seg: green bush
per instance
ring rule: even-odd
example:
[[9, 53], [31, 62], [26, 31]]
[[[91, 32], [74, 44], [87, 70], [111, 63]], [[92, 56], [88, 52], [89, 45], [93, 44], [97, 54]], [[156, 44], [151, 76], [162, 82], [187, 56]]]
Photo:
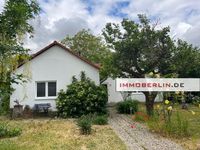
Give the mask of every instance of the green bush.
[[9, 137], [14, 137], [20, 135], [22, 131], [20, 128], [14, 127], [9, 126], [8, 124], [3, 122], [4, 123], [0, 123], [0, 138]]
[[59, 116], [64, 117], [79, 117], [83, 115], [86, 115], [90, 113], [104, 114], [106, 113], [107, 93], [105, 87], [101, 86], [97, 86], [93, 81], [86, 77], [84, 72], [82, 72], [80, 81], [78, 81], [74, 76], [72, 82], [73, 83], [68, 86], [66, 91], [62, 90], [59, 93], [56, 102], [58, 113]]
[[0, 91], [0, 115], [5, 115], [9, 114], [9, 107], [10, 97], [9, 93], [2, 92], [2, 94], [0, 89]]
[[83, 116], [79, 118], [78, 121], [77, 125], [79, 126], [81, 133], [82, 134], [90, 134], [91, 133], [91, 129], [92, 125], [91, 118], [87, 116]]
[[93, 124], [98, 125], [103, 125], [108, 124], [108, 119], [107, 115], [102, 115], [98, 116], [94, 116], [93, 120], [92, 121]]
[[119, 102], [117, 105], [117, 109], [119, 113], [126, 114], [133, 114], [138, 111], [138, 101], [134, 100], [129, 99], [131, 100], [126, 100], [122, 102]]
[[199, 96], [195, 96], [194, 98], [193, 96], [192, 102], [194, 105], [199, 106], [200, 102], [200, 97]]

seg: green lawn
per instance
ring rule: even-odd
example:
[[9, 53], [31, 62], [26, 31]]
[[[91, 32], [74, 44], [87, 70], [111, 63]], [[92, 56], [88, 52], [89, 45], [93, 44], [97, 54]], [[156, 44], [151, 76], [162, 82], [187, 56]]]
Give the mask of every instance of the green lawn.
[[47, 119], [33, 119], [13, 121], [8, 120], [4, 118], [0, 120], [1, 121], [8, 121], [10, 125], [22, 127], [23, 131], [21, 135], [17, 137], [0, 139], [0, 150], [49, 150], [53, 149], [60, 150], [104, 150], [102, 149], [109, 150], [125, 150], [126, 148], [122, 141], [120, 140], [110, 127], [109, 125], [100, 126], [94, 125], [91, 135], [80, 135], [79, 130], [74, 120], [54, 119], [53, 120]]

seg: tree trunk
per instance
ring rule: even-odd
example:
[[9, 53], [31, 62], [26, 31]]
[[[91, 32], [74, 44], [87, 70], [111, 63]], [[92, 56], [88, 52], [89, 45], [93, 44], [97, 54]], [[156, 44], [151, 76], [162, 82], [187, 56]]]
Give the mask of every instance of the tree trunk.
[[146, 110], [148, 115], [151, 116], [153, 115], [154, 109], [154, 105], [155, 97], [157, 96], [157, 92], [143, 92], [145, 96], [146, 100]]

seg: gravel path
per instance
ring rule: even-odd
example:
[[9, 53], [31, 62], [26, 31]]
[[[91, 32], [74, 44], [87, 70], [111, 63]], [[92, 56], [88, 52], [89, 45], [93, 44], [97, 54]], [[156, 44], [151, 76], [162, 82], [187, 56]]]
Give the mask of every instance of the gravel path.
[[110, 112], [109, 123], [113, 129], [116, 133], [126, 145], [128, 149], [129, 150], [183, 150], [183, 148], [179, 145], [175, 143], [174, 142], [160, 136], [149, 132], [147, 128], [143, 125], [139, 123], [135, 122], [133, 122], [129, 116], [117, 114], [114, 110], [110, 109]]

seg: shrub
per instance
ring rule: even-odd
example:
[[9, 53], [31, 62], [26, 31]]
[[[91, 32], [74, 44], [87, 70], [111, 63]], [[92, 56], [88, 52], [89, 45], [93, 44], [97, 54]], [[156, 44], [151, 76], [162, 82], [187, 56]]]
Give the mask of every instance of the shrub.
[[199, 96], [195, 96], [194, 98], [193, 96], [192, 102], [194, 105], [199, 106], [200, 102], [200, 97]]
[[119, 102], [117, 105], [117, 109], [119, 113], [126, 114], [133, 114], [138, 111], [138, 101], [134, 100], [125, 100], [127, 101]]
[[15, 127], [15, 128], [10, 129], [8, 133], [9, 138], [10, 137], [14, 137], [20, 135], [22, 131], [20, 128]]
[[96, 84], [88, 78], [86, 77], [84, 72], [82, 72], [81, 75], [81, 79], [79, 82], [74, 76], [72, 82], [73, 83], [68, 86], [66, 91], [62, 90], [59, 93], [56, 102], [58, 113], [59, 116], [64, 117], [77, 117], [91, 113], [97, 113], [104, 114], [106, 113], [107, 93], [105, 88], [106, 87], [94, 85]]
[[98, 125], [103, 125], [108, 124], [108, 119], [107, 115], [102, 115], [98, 116], [94, 116], [93, 120], [92, 121], [93, 124]]
[[9, 126], [8, 124], [3, 122], [4, 123], [0, 123], [0, 138], [7, 137], [12, 137], [20, 135], [22, 131], [20, 128], [14, 127]]
[[77, 125], [79, 126], [81, 133], [82, 134], [90, 134], [91, 132], [91, 127], [92, 125], [91, 118], [90, 118], [87, 116], [83, 116], [79, 118], [78, 121]]

